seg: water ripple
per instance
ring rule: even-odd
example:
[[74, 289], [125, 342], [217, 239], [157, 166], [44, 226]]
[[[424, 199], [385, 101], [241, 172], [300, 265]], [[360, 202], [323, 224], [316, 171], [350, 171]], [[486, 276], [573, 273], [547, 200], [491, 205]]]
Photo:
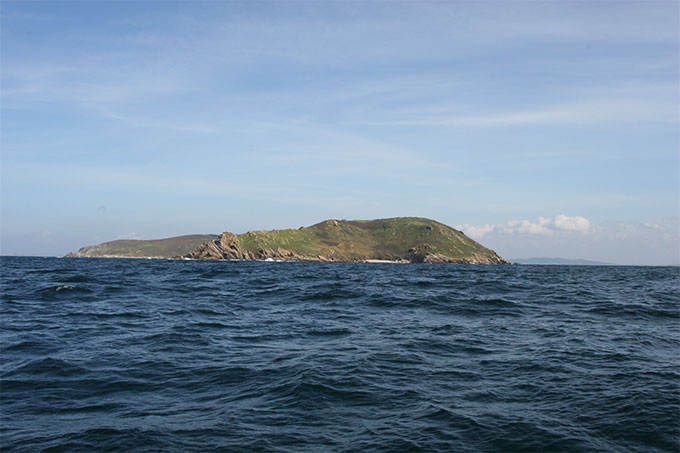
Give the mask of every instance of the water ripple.
[[138, 260], [15, 258], [2, 257], [0, 332], [1, 450], [6, 451], [348, 451], [588, 451], [677, 452], [680, 448], [680, 324], [680, 274], [677, 268], [549, 266], [370, 265], [359, 263], [281, 263]]

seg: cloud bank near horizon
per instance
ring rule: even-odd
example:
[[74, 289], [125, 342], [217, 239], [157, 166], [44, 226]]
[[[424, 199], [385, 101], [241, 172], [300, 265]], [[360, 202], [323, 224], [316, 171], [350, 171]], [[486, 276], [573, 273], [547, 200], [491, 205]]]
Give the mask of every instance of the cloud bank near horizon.
[[519, 220], [513, 219], [504, 224], [490, 224], [476, 225], [464, 224], [454, 225], [455, 228], [460, 230], [473, 239], [479, 239], [492, 232], [498, 232], [508, 234], [524, 234], [549, 236], [563, 232], [571, 232], [586, 233], [590, 231], [591, 227], [591, 222], [583, 216], [569, 216], [561, 214], [552, 218], [540, 216], [536, 222], [529, 220]]
[[537, 221], [527, 220], [511, 220], [505, 223], [472, 225], [468, 224], [461, 224], [453, 226], [473, 239], [481, 241], [484, 245], [498, 251], [507, 259], [529, 258], [539, 256], [547, 256], [576, 259], [586, 256], [600, 257], [599, 261], [606, 261], [618, 264], [651, 264], [678, 265], [680, 261], [680, 217], [672, 216], [656, 221], [623, 222], [619, 221], [609, 221], [594, 223], [582, 216], [569, 216], [563, 214], [553, 217], [539, 217]]

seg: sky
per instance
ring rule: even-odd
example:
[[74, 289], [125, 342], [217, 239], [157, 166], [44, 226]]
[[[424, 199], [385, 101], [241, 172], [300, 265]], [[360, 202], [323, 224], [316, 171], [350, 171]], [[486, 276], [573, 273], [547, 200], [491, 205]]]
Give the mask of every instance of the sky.
[[0, 1], [0, 202], [0, 254], [58, 256], [87, 245], [123, 238], [152, 239], [187, 234], [300, 227], [331, 218], [364, 219], [407, 216], [427, 217], [454, 226], [506, 258], [559, 257], [641, 265], [680, 265], [680, 1], [246, 1]]

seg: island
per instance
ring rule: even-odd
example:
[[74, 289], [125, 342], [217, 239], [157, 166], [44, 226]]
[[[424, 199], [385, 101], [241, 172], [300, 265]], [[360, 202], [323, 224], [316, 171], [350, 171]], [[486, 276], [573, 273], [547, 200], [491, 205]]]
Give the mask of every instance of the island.
[[[415, 216], [370, 220], [328, 220], [306, 227], [292, 229], [261, 231], [250, 231], [240, 234], [226, 232], [203, 242], [190, 251], [176, 253], [166, 258], [204, 260], [255, 260], [280, 261], [365, 262], [442, 263], [477, 264], [509, 264], [502, 257], [468, 237], [464, 233], [437, 221]], [[67, 257], [94, 257], [101, 252], [103, 257], [111, 257], [113, 248], [109, 245], [118, 241], [86, 247], [77, 252], [71, 253]], [[140, 243], [138, 247], [128, 247], [128, 251], [134, 249], [135, 257], [139, 257], [146, 244], [153, 241], [127, 241]], [[176, 238], [160, 240], [182, 242]], [[121, 254], [117, 257], [134, 257], [128, 254]], [[160, 257], [156, 250], [153, 257]], [[171, 252], [168, 247], [164, 254]]]

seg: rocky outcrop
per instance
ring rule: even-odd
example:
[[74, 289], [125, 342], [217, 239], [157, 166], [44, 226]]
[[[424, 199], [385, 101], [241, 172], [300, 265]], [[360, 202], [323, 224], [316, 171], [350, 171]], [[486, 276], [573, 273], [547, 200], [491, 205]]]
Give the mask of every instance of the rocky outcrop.
[[77, 251], [68, 253], [64, 256], [67, 258], [81, 258], [102, 257], [107, 257], [101, 253], [98, 246], [85, 246]]
[[467, 264], [508, 264], [508, 262], [493, 252], [493, 256], [485, 256], [477, 255], [470, 258], [452, 258], [439, 254], [429, 254], [423, 257], [422, 261], [418, 260], [412, 260], [412, 262], [435, 263], [444, 263]]
[[203, 243], [185, 257], [192, 259], [218, 260], [221, 259], [252, 259], [247, 252], [240, 249], [240, 242], [237, 236], [232, 233], [224, 232], [217, 239]]
[[319, 255], [315, 256], [307, 256], [299, 254], [293, 251], [281, 248], [274, 249], [264, 248], [258, 250], [252, 251], [245, 250], [242, 246], [238, 236], [229, 232], [224, 232], [215, 240], [206, 242], [187, 255], [178, 258], [183, 258], [203, 260], [264, 260], [269, 259], [287, 261], [336, 261], [331, 257], [327, 257]]

